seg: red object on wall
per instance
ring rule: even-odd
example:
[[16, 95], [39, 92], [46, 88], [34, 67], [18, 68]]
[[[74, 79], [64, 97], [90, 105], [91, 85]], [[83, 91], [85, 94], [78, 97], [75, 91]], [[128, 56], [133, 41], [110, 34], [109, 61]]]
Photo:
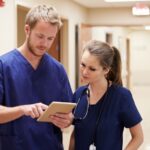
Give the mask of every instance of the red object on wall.
[[0, 7], [2, 7], [6, 4], [5, 3], [3, 0], [0, 0]]

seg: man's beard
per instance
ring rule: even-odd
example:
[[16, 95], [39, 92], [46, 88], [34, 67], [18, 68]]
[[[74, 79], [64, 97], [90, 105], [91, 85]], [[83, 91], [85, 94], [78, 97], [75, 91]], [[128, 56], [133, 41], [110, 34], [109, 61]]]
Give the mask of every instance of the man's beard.
[[27, 41], [27, 46], [29, 50], [34, 56], [38, 57], [42, 57], [42, 55], [38, 55], [34, 50], [34, 47], [32, 45], [30, 35]]

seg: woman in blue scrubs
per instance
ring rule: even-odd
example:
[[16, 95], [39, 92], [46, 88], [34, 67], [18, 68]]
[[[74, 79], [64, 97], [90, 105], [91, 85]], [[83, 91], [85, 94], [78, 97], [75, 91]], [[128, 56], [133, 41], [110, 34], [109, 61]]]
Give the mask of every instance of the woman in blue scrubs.
[[125, 150], [137, 150], [141, 144], [143, 140], [143, 134], [142, 129], [140, 123], [142, 119], [136, 107], [130, 91], [122, 86], [121, 71], [121, 61], [119, 51], [115, 48], [110, 47], [109, 45], [103, 42], [92, 40], [85, 46], [81, 60], [80, 70], [81, 72], [81, 80], [88, 84], [77, 89], [72, 99], [79, 104], [74, 111], [75, 120], [74, 121], [75, 128], [73, 133], [71, 137], [71, 142], [70, 149], [81, 150], [122, 150], [123, 138], [123, 131], [125, 127], [128, 128], [131, 134], [131, 139], [127, 145], [126, 144]]
[[26, 35], [26, 40], [22, 46], [9, 52], [0, 57], [0, 150], [63, 150], [62, 139], [62, 135], [61, 128], [64, 128], [71, 124], [72, 120], [72, 116], [71, 113], [67, 114], [58, 114], [50, 118], [49, 123], [45, 123], [37, 122], [37, 118], [39, 117], [52, 101], [71, 101], [72, 97], [72, 93], [66, 72], [61, 64], [45, 52], [50, 49], [58, 31], [61, 26], [61, 21], [56, 10], [50, 6], [40, 5], [35, 7], [30, 10], [26, 17], [25, 31]]

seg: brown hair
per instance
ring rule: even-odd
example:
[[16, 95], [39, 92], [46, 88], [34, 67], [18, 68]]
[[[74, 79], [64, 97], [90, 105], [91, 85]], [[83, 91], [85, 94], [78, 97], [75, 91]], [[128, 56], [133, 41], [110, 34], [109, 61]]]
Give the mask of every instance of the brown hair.
[[51, 24], [59, 26], [58, 27], [58, 29], [61, 27], [62, 23], [57, 11], [56, 10], [54, 7], [50, 6], [43, 5], [39, 5], [34, 7], [27, 13], [25, 21], [25, 23], [29, 25], [31, 29], [34, 28], [34, 27], [38, 21], [42, 21], [40, 20], [47, 22]]
[[110, 69], [106, 77], [107, 80], [110, 80], [114, 83], [112, 84], [120, 85], [122, 86], [121, 69], [121, 59], [120, 54], [118, 49], [114, 47], [112, 47], [108, 44], [107, 43], [96, 40], [92, 40], [88, 42], [85, 46], [83, 50], [84, 51], [88, 50], [87, 51], [91, 54], [97, 57], [100, 62], [100, 65], [103, 66], [104, 70], [106, 68]]

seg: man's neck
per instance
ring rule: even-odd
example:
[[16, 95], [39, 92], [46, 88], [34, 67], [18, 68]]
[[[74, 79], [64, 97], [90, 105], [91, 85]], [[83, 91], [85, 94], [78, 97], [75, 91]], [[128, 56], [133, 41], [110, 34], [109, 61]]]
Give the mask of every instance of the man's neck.
[[31, 51], [29, 51], [28, 47], [27, 47], [24, 45], [22, 45], [22, 46], [18, 48], [18, 49], [23, 56], [24, 56], [34, 69], [38, 69], [37, 68], [40, 62], [42, 57], [35, 56]]

